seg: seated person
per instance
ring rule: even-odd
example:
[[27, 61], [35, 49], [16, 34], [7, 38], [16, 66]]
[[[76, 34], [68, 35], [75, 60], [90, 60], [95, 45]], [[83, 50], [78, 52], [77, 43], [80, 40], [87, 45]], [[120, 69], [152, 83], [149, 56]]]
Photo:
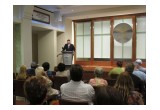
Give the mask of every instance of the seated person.
[[70, 75], [69, 70], [65, 70], [65, 64], [61, 63], [59, 63], [57, 67], [58, 69], [57, 73], [56, 71], [56, 76], [68, 77], [68, 79], [70, 79]]
[[141, 66], [142, 64], [142, 60], [138, 59], [133, 63], [137, 64], [137, 69], [140, 71], [144, 72], [146, 75], [146, 68], [145, 68]]
[[134, 70], [132, 74], [136, 75], [138, 77], [143, 81], [146, 82], [146, 74], [138, 69], [139, 67], [140, 66], [136, 63], [134, 63], [135, 67], [134, 66]]
[[83, 73], [83, 69], [79, 64], [75, 64], [71, 66], [70, 71], [71, 81], [67, 83], [61, 85], [60, 89], [61, 91], [61, 98], [64, 99], [74, 101], [87, 101], [91, 103], [93, 100], [95, 93], [94, 88], [89, 84], [84, 83], [82, 80]]
[[47, 83], [47, 88], [48, 92], [47, 93], [47, 97], [49, 97], [56, 94], [58, 95], [59, 93], [59, 91], [55, 89], [52, 88], [52, 84], [54, 84], [52, 82], [48, 77], [44, 71], [43, 67], [37, 67], [35, 71], [37, 77], [38, 76], [42, 77], [43, 76]]
[[17, 79], [21, 80], [25, 80], [27, 77], [26, 69], [27, 71], [27, 69], [25, 65], [22, 65], [20, 68], [19, 73], [16, 78]]
[[38, 66], [39, 65], [34, 62], [31, 63], [31, 68], [29, 69], [27, 69], [27, 74], [32, 76], [35, 75], [35, 70]]
[[45, 77], [41, 77], [33, 76], [29, 78], [25, 81], [24, 86], [24, 90], [25, 96], [30, 103], [30, 105], [39, 105], [43, 104], [43, 103], [45, 100], [47, 93], [47, 83], [45, 79], [43, 78]]
[[109, 73], [109, 76], [111, 76], [111, 74], [118, 74], [118, 75], [122, 73], [123, 71], [124, 73], [124, 69], [122, 67], [123, 62], [121, 61], [117, 61], [117, 67], [113, 68]]
[[93, 86], [107, 86], [108, 85], [107, 81], [102, 78], [103, 74], [104, 74], [104, 70], [100, 67], [96, 67], [94, 73], [95, 74], [95, 78], [91, 79], [90, 78], [89, 84], [91, 84]]
[[134, 68], [134, 63], [130, 62], [128, 64], [127, 62], [125, 69], [125, 73], [131, 76], [132, 79], [134, 84], [134, 88], [138, 89], [138, 91], [142, 93], [146, 91], [145, 89], [145, 85], [143, 81], [137, 76], [133, 74]]
[[112, 87], [108, 86], [101, 86], [103, 87], [99, 87], [97, 91], [96, 89], [95, 96], [94, 106], [95, 105], [123, 105], [124, 104], [122, 96], [118, 90]]
[[52, 71], [49, 71], [50, 65], [48, 62], [44, 62], [42, 65], [42, 66], [44, 69], [44, 70], [48, 76], [52, 76]]
[[[130, 97], [129, 96], [131, 92], [134, 92], [139, 93], [136, 91], [134, 91], [134, 85], [133, 81], [131, 77], [128, 73], [125, 72], [121, 74], [118, 78], [116, 82], [114, 87], [121, 93], [122, 97], [123, 101], [124, 99], [125, 104], [130, 104], [127, 102], [132, 102], [127, 100], [131, 100], [129, 99]], [[142, 97], [140, 98], [142, 99], [138, 99], [143, 103], [138, 103], [136, 104], [140, 104], [144, 105], [144, 103]]]

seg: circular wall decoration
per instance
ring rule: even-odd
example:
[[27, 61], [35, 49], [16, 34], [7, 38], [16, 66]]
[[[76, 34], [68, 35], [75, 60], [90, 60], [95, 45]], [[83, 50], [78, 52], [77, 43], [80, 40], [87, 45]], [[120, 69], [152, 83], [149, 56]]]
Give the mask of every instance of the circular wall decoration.
[[120, 43], [126, 43], [127, 42], [132, 38], [133, 34], [132, 28], [129, 24], [125, 23], [121, 23], [117, 25], [116, 25], [113, 31], [113, 35], [115, 40]]

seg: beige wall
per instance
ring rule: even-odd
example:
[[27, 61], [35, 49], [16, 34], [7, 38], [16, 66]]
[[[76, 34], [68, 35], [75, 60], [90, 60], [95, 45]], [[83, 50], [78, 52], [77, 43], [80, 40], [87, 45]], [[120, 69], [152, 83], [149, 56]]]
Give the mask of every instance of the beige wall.
[[[63, 45], [64, 47], [65, 41], [65, 36], [64, 32], [58, 32], [57, 35], [57, 54], [61, 53], [62, 49]], [[57, 58], [57, 64], [58, 64], [63, 61], [62, 59], [62, 55], [59, 55]]]
[[71, 19], [67, 19], [66, 17], [65, 24], [65, 44], [67, 41], [67, 39], [70, 39], [72, 44], [72, 20]]
[[38, 62], [38, 33], [32, 33], [32, 61], [37, 62]]
[[46, 61], [50, 63], [50, 70], [52, 70], [55, 68], [53, 67], [57, 65], [57, 56], [56, 58], [57, 50], [57, 40], [56, 31], [52, 30], [54, 31], [43, 31], [38, 33], [38, 62], [41, 66], [42, 64], [42, 63]]

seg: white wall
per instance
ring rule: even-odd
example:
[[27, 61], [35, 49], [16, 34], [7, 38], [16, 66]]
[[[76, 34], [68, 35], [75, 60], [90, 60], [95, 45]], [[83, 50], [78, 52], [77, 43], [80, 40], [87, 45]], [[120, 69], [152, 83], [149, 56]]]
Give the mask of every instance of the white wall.
[[72, 40], [72, 20], [67, 18], [65, 20], [65, 43], [67, 43], [67, 39], [70, 39], [72, 44], [73, 41]]
[[[66, 35], [62, 32], [58, 32], [57, 35], [57, 54], [61, 53], [62, 49], [63, 45], [64, 47], [65, 41], [65, 36], [63, 35]], [[63, 55], [59, 55], [57, 58], [57, 64], [58, 64], [63, 61], [62, 56]]]
[[38, 62], [41, 66], [42, 64], [42, 63], [47, 61], [48, 62], [50, 63], [50, 70], [54, 70], [54, 66], [58, 65], [57, 64], [57, 40], [56, 31], [52, 30], [54, 31], [43, 31], [38, 33]]

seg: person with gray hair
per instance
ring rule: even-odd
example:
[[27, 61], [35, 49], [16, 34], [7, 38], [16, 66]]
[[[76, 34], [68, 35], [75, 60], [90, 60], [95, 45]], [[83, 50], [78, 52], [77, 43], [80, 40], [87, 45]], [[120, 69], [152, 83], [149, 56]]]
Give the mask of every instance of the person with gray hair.
[[142, 67], [142, 60], [141, 59], [137, 59], [134, 63], [136, 65], [137, 69], [138, 70], [144, 72], [146, 75], [146, 68]]
[[91, 79], [90, 78], [89, 84], [91, 84], [93, 86], [107, 86], [108, 84], [108, 82], [104, 79], [102, 77], [104, 73], [104, 72], [103, 68], [99, 67], [96, 67], [94, 72], [95, 76], [95, 78]]

